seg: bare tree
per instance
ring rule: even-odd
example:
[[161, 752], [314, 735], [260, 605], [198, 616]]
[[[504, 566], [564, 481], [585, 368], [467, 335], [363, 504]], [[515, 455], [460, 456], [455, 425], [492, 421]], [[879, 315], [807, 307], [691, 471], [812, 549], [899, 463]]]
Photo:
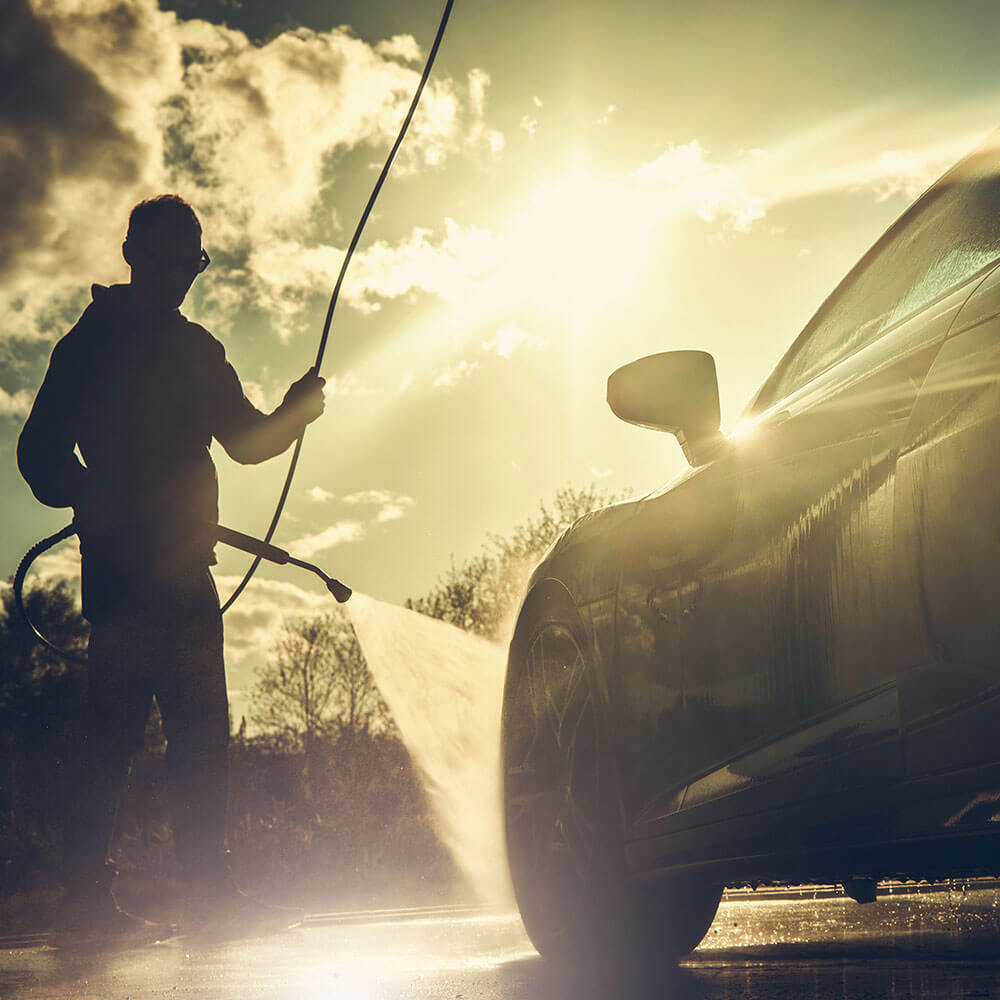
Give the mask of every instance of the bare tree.
[[375, 686], [351, 625], [341, 613], [334, 612], [324, 616], [292, 620], [287, 623], [273, 650], [273, 660], [257, 671], [257, 681], [251, 692], [250, 721], [279, 738], [293, 749], [303, 751], [309, 756], [318, 740], [339, 736], [357, 736], [384, 730], [389, 724], [388, 712]]

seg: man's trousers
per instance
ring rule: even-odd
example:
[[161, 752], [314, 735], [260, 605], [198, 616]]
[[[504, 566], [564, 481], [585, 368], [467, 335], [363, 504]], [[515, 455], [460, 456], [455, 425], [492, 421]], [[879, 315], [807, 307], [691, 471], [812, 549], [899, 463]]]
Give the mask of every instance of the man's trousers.
[[66, 883], [71, 892], [103, 892], [109, 887], [111, 870], [107, 865], [117, 799], [126, 781], [130, 757], [142, 747], [152, 698], [156, 696], [167, 742], [166, 762], [177, 862], [189, 877], [218, 878], [225, 861], [229, 720], [223, 653], [223, 634], [217, 594], [208, 570], [195, 575], [184, 589], [183, 600], [140, 614], [92, 623], [88, 657], [88, 723], [80, 759], [82, 788], [76, 793], [66, 835], [65, 862]]

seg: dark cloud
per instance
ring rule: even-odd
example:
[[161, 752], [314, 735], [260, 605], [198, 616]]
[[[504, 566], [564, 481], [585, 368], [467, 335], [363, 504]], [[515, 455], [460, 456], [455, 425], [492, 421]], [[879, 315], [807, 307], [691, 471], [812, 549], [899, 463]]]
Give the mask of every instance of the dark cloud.
[[[90, 295], [84, 287], [55, 294], [33, 313], [32, 326], [51, 335], [40, 337], [0, 336], [0, 428], [12, 423], [19, 427], [27, 413], [28, 405], [43, 376], [51, 348], [51, 339], [59, 336], [70, 328], [85, 307]], [[6, 326], [25, 309], [24, 301], [14, 300], [5, 314]]]
[[[101, 84], [92, 71], [58, 47], [50, 27], [33, 12], [26, 0], [0, 0], [0, 91], [4, 96], [0, 108], [0, 186], [6, 206], [0, 216], [0, 278], [9, 271], [20, 254], [36, 247], [50, 227], [48, 196], [56, 179], [86, 178], [100, 173], [111, 184], [130, 184], [138, 174], [140, 151], [134, 137], [118, 125], [119, 102]], [[115, 35], [129, 30], [120, 18], [110, 20], [106, 28]]]
[[[194, 302], [209, 309], [200, 318], [228, 329], [233, 312], [271, 306], [276, 286], [285, 290], [274, 326], [283, 335], [289, 322], [313, 304], [316, 288], [271, 271], [295, 253], [313, 252], [339, 266], [333, 188], [340, 198], [347, 175], [368, 179], [369, 163], [345, 161], [350, 151], [388, 148], [420, 73], [382, 46], [369, 44], [350, 31], [296, 27], [258, 46], [241, 31], [200, 20], [182, 20], [153, 0], [0, 0], [0, 182], [7, 201], [0, 225], [0, 339], [51, 340], [67, 328], [47, 306], [58, 297], [77, 296], [94, 281], [106, 283], [125, 277], [119, 249], [129, 208], [139, 200], [167, 190], [179, 191], [194, 204], [210, 237], [215, 261], [211, 298]], [[395, 174], [439, 164], [452, 153], [499, 148], [499, 136], [482, 124], [486, 73], [474, 71], [466, 88], [445, 76], [432, 81]], [[389, 49], [418, 46], [409, 36], [395, 35]], [[265, 273], [255, 270], [260, 248], [271, 248]]]

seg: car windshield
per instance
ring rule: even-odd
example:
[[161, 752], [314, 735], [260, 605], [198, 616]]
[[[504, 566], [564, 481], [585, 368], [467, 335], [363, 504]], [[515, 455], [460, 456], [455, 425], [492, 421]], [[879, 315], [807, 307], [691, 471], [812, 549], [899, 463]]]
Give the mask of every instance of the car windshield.
[[994, 145], [957, 166], [892, 227], [827, 300], [774, 371], [754, 405], [754, 412], [763, 410], [865, 346], [1000, 258], [1000, 160]]

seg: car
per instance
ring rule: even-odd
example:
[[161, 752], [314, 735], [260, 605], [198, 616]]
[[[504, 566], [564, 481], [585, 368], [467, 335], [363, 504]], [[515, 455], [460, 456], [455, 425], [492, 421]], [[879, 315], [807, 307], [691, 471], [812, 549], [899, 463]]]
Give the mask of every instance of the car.
[[715, 360], [703, 351], [673, 351], [636, 360], [610, 375], [607, 400], [620, 419], [676, 435], [690, 466], [657, 492], [584, 515], [556, 541], [530, 578], [509, 648], [502, 713], [504, 815], [511, 875], [525, 927], [543, 958], [581, 968], [611, 962], [648, 968], [671, 963], [698, 945], [712, 923], [724, 886], [840, 882], [859, 902], [874, 899], [877, 880], [997, 874], [1000, 868], [1000, 404], [1000, 132], [946, 173], [899, 218], [840, 283], [764, 381], [730, 434], [722, 435]]

